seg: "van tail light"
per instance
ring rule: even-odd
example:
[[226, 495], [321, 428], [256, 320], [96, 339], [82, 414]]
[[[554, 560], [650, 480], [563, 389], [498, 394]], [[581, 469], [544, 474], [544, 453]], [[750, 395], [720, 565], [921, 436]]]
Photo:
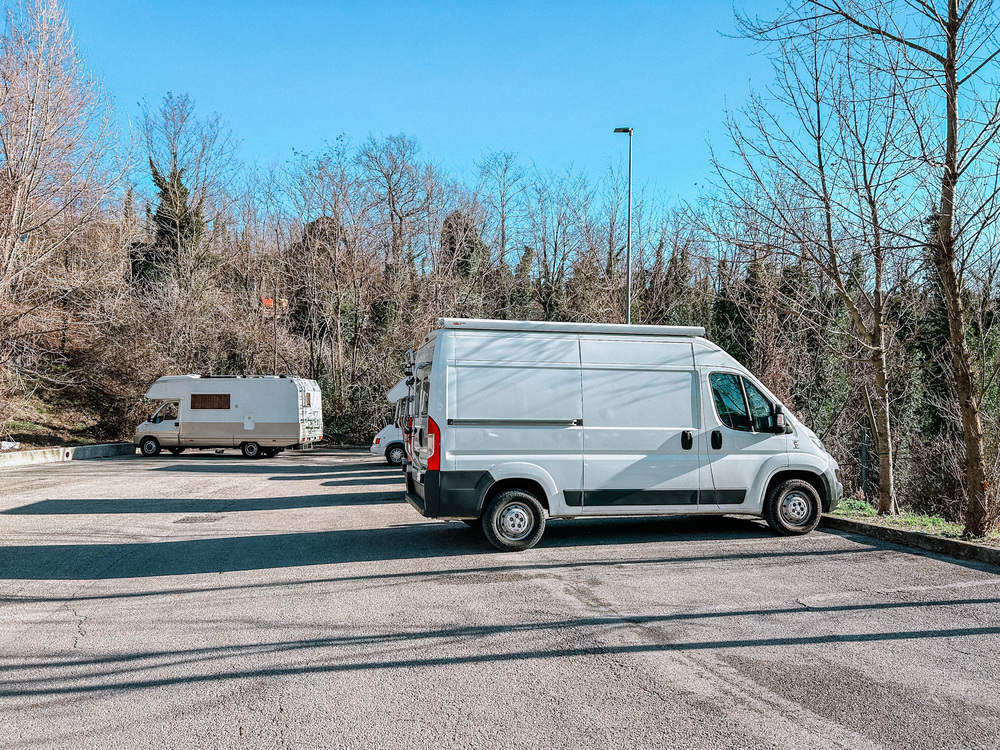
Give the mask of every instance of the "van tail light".
[[429, 452], [426, 458], [426, 468], [430, 471], [436, 471], [440, 469], [440, 455], [441, 451], [440, 444], [440, 431], [437, 425], [432, 418], [428, 417], [427, 449]]

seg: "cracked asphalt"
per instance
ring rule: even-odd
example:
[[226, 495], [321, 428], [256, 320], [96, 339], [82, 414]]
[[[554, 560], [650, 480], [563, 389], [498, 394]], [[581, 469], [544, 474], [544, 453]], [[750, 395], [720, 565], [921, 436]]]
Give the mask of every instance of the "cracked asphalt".
[[554, 521], [536, 549], [503, 555], [462, 523], [427, 522], [403, 501], [401, 474], [363, 451], [318, 451], [250, 462], [230, 453], [97, 460], [0, 470], [0, 743], [5, 748], [878, 748], [999, 748], [1000, 735], [1000, 569], [923, 554], [859, 536], [819, 531], [802, 538], [776, 538], [760, 521], [735, 517]]

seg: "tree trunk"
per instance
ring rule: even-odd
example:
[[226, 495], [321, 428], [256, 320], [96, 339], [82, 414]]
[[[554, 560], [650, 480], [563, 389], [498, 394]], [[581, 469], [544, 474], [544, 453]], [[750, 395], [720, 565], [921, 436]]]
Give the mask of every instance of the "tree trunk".
[[931, 243], [936, 267], [941, 279], [949, 327], [955, 385], [961, 412], [965, 452], [965, 476], [967, 492], [966, 523], [962, 536], [979, 537], [986, 534], [990, 518], [988, 507], [987, 480], [983, 446], [983, 430], [971, 351], [969, 347], [959, 279], [956, 269], [957, 251], [954, 229], [956, 189], [960, 173], [958, 162], [958, 94], [957, 63], [959, 36], [962, 22], [957, 0], [949, 0], [949, 17], [947, 25], [947, 52], [944, 66], [946, 101], [946, 144], [940, 213], [936, 239]]
[[[878, 515], [894, 515], [899, 512], [895, 500], [893, 458], [889, 403], [889, 392], [886, 353], [883, 345], [876, 349], [872, 359], [875, 376], [875, 397], [874, 410], [877, 453], [879, 458]], [[883, 333], [881, 327], [878, 332]]]

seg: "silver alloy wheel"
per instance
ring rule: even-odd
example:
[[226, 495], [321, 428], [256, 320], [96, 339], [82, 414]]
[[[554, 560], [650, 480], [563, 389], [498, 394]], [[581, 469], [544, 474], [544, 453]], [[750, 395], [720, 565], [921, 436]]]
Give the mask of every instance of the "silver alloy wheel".
[[392, 464], [397, 465], [401, 464], [404, 458], [404, 453], [403, 448], [396, 446], [389, 451], [388, 459]]
[[519, 541], [529, 536], [534, 527], [534, 519], [532, 511], [526, 504], [519, 502], [512, 502], [501, 511], [497, 519], [498, 532], [506, 539], [513, 541]]
[[806, 522], [810, 513], [810, 504], [807, 498], [799, 492], [793, 491], [787, 494], [782, 500], [780, 507], [780, 512], [783, 519], [790, 524], [795, 525], [800, 525]]

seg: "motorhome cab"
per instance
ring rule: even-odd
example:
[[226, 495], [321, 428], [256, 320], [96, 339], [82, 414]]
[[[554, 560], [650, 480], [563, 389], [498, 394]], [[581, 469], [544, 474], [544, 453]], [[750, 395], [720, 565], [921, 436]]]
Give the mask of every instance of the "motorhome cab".
[[406, 458], [404, 433], [401, 426], [405, 417], [405, 410], [408, 393], [408, 388], [404, 379], [399, 381], [387, 394], [387, 400], [395, 405], [395, 409], [393, 422], [384, 426], [375, 436], [369, 451], [378, 456], [383, 456], [390, 465], [401, 466]]
[[154, 456], [166, 449], [176, 455], [188, 448], [239, 448], [247, 458], [269, 457], [288, 447], [310, 447], [323, 436], [321, 391], [316, 381], [284, 376], [243, 377], [183, 375], [161, 377], [146, 391], [145, 398], [164, 402], [150, 417], [136, 428], [134, 441], [144, 456]]
[[411, 363], [413, 432], [406, 477], [408, 501], [424, 516], [480, 524], [489, 540], [501, 550], [524, 550], [536, 544], [543, 534], [546, 518], [686, 514], [751, 514], [763, 516], [778, 534], [804, 534], [815, 528], [822, 512], [836, 508], [842, 495], [838, 465], [811, 431], [795, 419], [753, 375], [717, 346], [703, 338], [704, 328], [684, 327], [440, 319], [439, 328], [425, 339]]

